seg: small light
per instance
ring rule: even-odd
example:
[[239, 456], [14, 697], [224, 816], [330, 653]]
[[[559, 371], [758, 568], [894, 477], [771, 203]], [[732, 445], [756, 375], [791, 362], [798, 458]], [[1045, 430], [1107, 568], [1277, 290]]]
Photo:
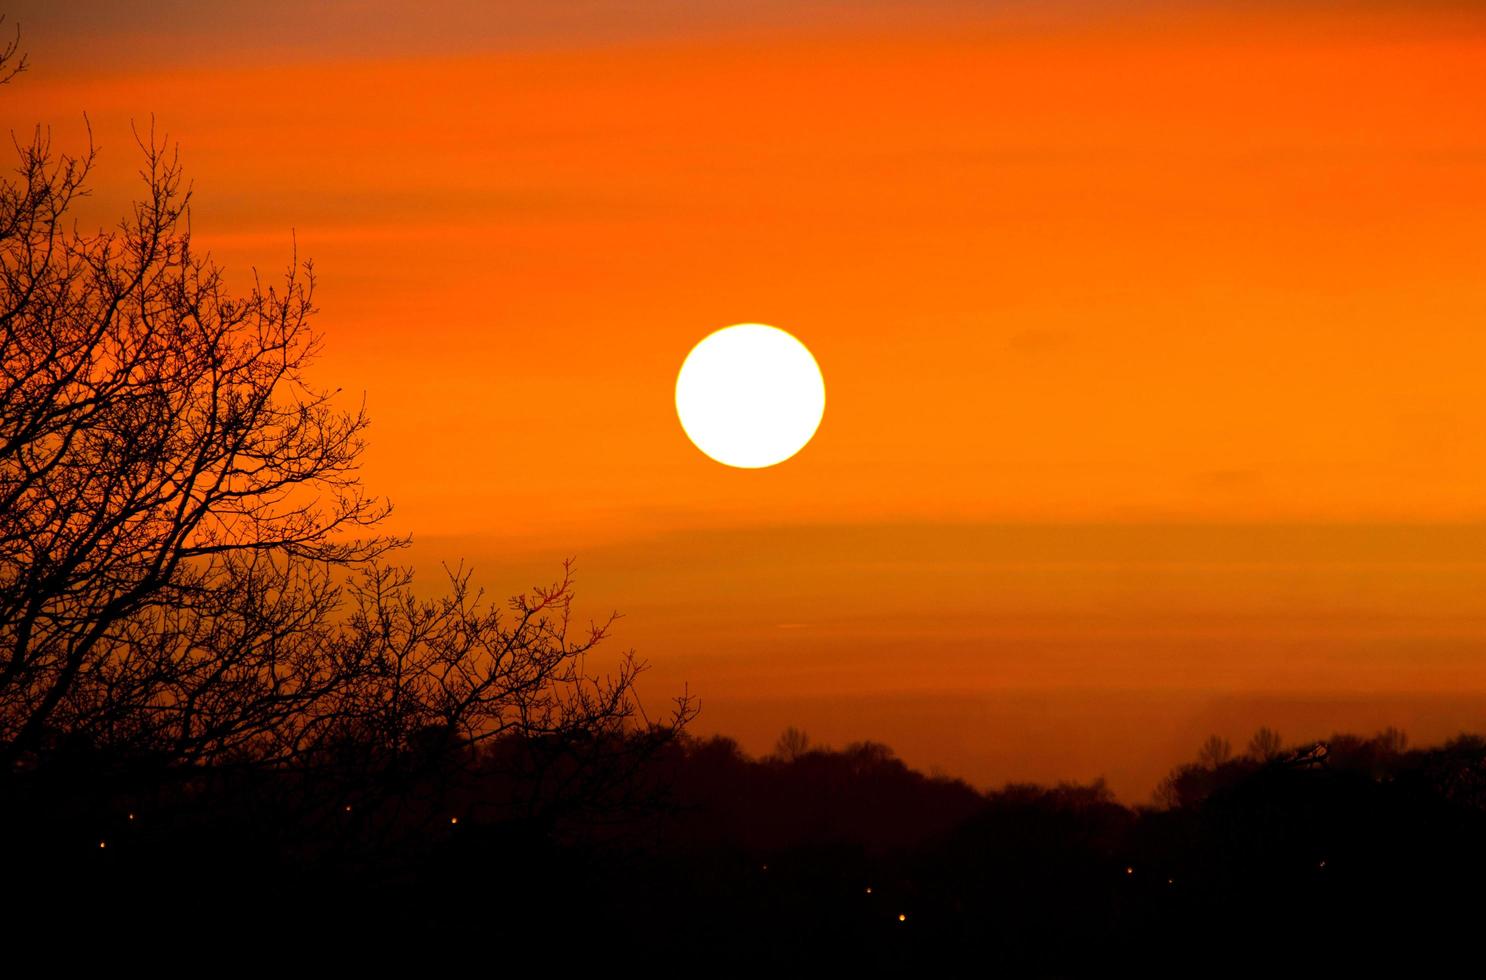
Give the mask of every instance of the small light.
[[1133, 875], [1133, 870], [1134, 870], [1132, 866], [1128, 866], [1125, 868], [1125, 872], [1127, 875]]
[[351, 805], [346, 805], [344, 808], [344, 812], [348, 813], [352, 811], [352, 809]]
[[901, 923], [906, 922], [906, 914], [898, 914], [898, 921]]
[[451, 825], [458, 825], [458, 820], [457, 816], [455, 817], [451, 817], [451, 822], [450, 820]]
[[865, 888], [865, 893], [870, 896], [873, 892], [873, 888], [869, 886]]
[[106, 842], [104, 841], [100, 841], [98, 845], [99, 848], [102, 849], [106, 848]]
[[129, 813], [128, 816], [128, 820], [133, 822], [136, 818], [134, 813]]
[[763, 864], [761, 868], [762, 872], [767, 872], [768, 870], [768, 866], [767, 864]]
[[1326, 860], [1320, 860], [1318, 867], [1321, 869], [1325, 869], [1327, 864]]
[[1174, 880], [1170, 878], [1169, 877], [1167, 881], [1168, 885], [1172, 885], [1174, 884]]

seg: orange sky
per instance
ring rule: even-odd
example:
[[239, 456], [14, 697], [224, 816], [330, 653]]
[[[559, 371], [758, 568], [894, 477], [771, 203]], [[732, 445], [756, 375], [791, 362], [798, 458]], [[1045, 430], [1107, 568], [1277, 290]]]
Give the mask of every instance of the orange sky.
[[[616, 640], [655, 664], [646, 692], [656, 702], [685, 680], [704, 701], [699, 729], [733, 732], [758, 751], [788, 722], [830, 741], [878, 737], [912, 761], [989, 782], [1106, 776], [1134, 800], [1213, 727], [1241, 742], [1261, 722], [1297, 737], [1395, 722], [1428, 739], [1486, 720], [1486, 396], [1479, 383], [1486, 339], [1486, 15], [1456, 4], [680, 4], [340, 4], [303, 16], [286, 4], [85, 3], [17, 9], [34, 67], [0, 98], [7, 125], [52, 124], [58, 145], [77, 146], [86, 110], [104, 151], [90, 217], [117, 213], [135, 168], [128, 122], [150, 117], [178, 140], [196, 191], [195, 236], [232, 270], [281, 268], [294, 235], [321, 275], [322, 380], [366, 395], [375, 423], [365, 482], [393, 499], [420, 565], [468, 555], [496, 594], [531, 584], [575, 554], [585, 602], [627, 613]], [[681, 358], [706, 332], [739, 320], [778, 324], [811, 346], [827, 379], [828, 412], [813, 444], [779, 468], [744, 472], [713, 464], [684, 439], [670, 397]]]

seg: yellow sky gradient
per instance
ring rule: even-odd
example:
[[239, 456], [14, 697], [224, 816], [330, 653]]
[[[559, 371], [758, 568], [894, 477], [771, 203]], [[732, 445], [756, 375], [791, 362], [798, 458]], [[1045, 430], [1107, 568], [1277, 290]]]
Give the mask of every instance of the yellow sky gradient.
[[[356, 19], [296, 45], [224, 14], [106, 19], [74, 34], [65, 14], [37, 12], [30, 72], [4, 90], [0, 113], [12, 128], [51, 123], [59, 146], [78, 146], [85, 110], [105, 151], [88, 215], [117, 214], [135, 165], [128, 123], [150, 118], [177, 140], [196, 191], [195, 238], [238, 275], [282, 267], [293, 236], [319, 269], [324, 382], [366, 395], [375, 424], [364, 479], [395, 502], [394, 530], [413, 532], [421, 565], [468, 555], [496, 594], [527, 585], [576, 554], [585, 602], [627, 613], [618, 637], [656, 665], [646, 689], [658, 700], [684, 680], [703, 699], [702, 729], [725, 729], [761, 751], [784, 722], [836, 739], [878, 737], [911, 760], [986, 781], [1108, 776], [1136, 799], [1210, 722], [1242, 742], [1251, 727], [1405, 724], [1424, 737], [1486, 722], [1486, 658], [1486, 424], [1486, 236], [1486, 17], [1458, 5], [1018, 5], [838, 6], [758, 5], [757, 16], [661, 4], [653, 24], [629, 21], [605, 4], [583, 30], [515, 4], [492, 21], [441, 1], [401, 46], [396, 21]], [[827, 415], [812, 445], [779, 468], [754, 472], [719, 467], [686, 442], [670, 399], [681, 358], [707, 332], [743, 320], [778, 324], [811, 347], [827, 379]]]

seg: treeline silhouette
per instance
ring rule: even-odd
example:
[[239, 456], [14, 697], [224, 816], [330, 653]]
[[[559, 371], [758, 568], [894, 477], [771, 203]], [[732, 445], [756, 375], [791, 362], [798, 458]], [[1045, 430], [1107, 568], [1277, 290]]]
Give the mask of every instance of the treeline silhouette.
[[751, 760], [727, 738], [683, 739], [664, 753], [673, 805], [620, 893], [646, 900], [616, 903], [627, 934], [655, 937], [656, 948], [726, 949], [782, 966], [807, 960], [915, 967], [937, 960], [1037, 973], [1078, 973], [1119, 963], [1148, 972], [1222, 972], [1238, 962], [1304, 956], [1332, 965], [1396, 950], [1419, 960], [1437, 948], [1435, 937], [1478, 928], [1486, 858], [1486, 740], [1467, 735], [1435, 748], [1406, 750], [1396, 730], [1369, 739], [1348, 735], [1285, 749], [1273, 732], [1262, 729], [1248, 753], [1236, 757], [1204, 745], [1198, 760], [1175, 769], [1150, 806], [1122, 806], [1104, 785], [1012, 785], [982, 793], [957, 780], [914, 773], [880, 743], [810, 749], [799, 734], [787, 732], [771, 757]]
[[692, 957], [696, 964], [912, 966], [960, 961], [1032, 973], [1078, 973], [1122, 961], [1148, 972], [1222, 972], [1238, 963], [1318, 961], [1334, 964], [1391, 953], [1437, 954], [1442, 937], [1472, 935], [1479, 925], [1486, 860], [1486, 738], [1464, 735], [1438, 747], [1410, 749], [1394, 731], [1233, 756], [1204, 747], [1201, 760], [1176, 768], [1151, 805], [1124, 806], [1102, 785], [1015, 785], [982, 793], [958, 780], [917, 773], [877, 742], [834, 749], [801, 745], [798, 733], [765, 758], [751, 758], [730, 738], [680, 736], [640, 747], [642, 735], [608, 736], [608, 745], [544, 745], [523, 735], [472, 746], [435, 742], [396, 771], [345, 756], [311, 774], [216, 767], [169, 773], [74, 744], [31, 773], [13, 774], [3, 815], [5, 890], [25, 902], [10, 919], [29, 936], [79, 923], [56, 912], [85, 902], [89, 932], [141, 939], [167, 922], [171, 935], [231, 946], [248, 940], [269, 920], [312, 923], [312, 939], [390, 955], [424, 955], [452, 931], [466, 930], [510, 958]]

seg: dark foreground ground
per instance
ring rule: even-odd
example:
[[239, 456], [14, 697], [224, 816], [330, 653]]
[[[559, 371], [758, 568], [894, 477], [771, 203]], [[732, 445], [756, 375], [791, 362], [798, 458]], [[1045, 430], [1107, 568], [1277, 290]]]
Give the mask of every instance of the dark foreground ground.
[[486, 757], [429, 763], [360, 781], [339, 773], [158, 772], [81, 752], [13, 773], [5, 785], [3, 878], [7, 955], [106, 955], [139, 967], [198, 971], [261, 958], [305, 966], [310, 957], [470, 969], [493, 975], [523, 964], [562, 976], [581, 968], [666, 975], [730, 973], [761, 966], [776, 970], [980, 974], [1086, 975], [1097, 972], [1176, 974], [1381, 972], [1401, 957], [1416, 969], [1460, 956], [1476, 962], [1486, 916], [1486, 740], [1466, 735], [1442, 747], [1402, 752], [1395, 738], [1335, 737], [1322, 747], [1181, 767], [1161, 790], [1162, 807], [1123, 807], [1100, 786], [1011, 786], [988, 793], [910, 771], [878, 744], [752, 760], [725, 739], [674, 742], [618, 778], [598, 779], [575, 764], [513, 774]]

